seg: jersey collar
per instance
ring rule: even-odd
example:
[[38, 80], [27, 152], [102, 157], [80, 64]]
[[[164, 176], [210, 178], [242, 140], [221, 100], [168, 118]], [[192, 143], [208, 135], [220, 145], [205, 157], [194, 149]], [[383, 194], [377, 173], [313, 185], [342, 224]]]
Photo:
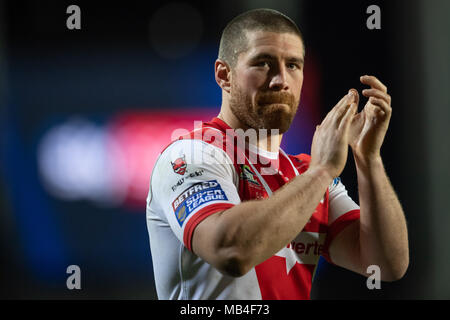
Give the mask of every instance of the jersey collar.
[[227, 123], [220, 119], [216, 117], [215, 117], [209, 122], [204, 124], [217, 128], [225, 133], [227, 129], [232, 129]]
[[[280, 151], [277, 153], [268, 151], [261, 149], [254, 145], [249, 145], [247, 148], [249, 151], [257, 154], [260, 156], [265, 158], [269, 160], [275, 160], [279, 158]], [[214, 127], [215, 128], [225, 133], [229, 129], [233, 130], [228, 124], [221, 119], [216, 117], [214, 117], [210, 122], [206, 123], [205, 124], [205, 125]]]

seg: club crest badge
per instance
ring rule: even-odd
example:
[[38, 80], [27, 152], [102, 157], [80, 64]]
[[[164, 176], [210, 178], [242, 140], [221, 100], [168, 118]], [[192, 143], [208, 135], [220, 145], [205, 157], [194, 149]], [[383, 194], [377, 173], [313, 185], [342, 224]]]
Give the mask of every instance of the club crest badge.
[[248, 165], [241, 165], [241, 173], [240, 175], [242, 180], [245, 180], [254, 185], [259, 186], [260, 186], [259, 182], [257, 180], [254, 175], [254, 174]]
[[183, 157], [177, 158], [173, 163], [171, 160], [172, 167], [175, 173], [182, 175], [184, 175], [186, 171], [187, 167], [187, 165], [185, 159], [185, 155], [181, 156]]

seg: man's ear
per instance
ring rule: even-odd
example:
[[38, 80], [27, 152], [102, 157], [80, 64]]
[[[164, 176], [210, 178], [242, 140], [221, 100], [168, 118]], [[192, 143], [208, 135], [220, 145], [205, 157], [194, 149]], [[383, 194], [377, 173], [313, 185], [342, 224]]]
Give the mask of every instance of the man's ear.
[[217, 59], [215, 63], [215, 79], [218, 85], [225, 91], [229, 93], [230, 93], [231, 87], [231, 69], [225, 61], [218, 59]]

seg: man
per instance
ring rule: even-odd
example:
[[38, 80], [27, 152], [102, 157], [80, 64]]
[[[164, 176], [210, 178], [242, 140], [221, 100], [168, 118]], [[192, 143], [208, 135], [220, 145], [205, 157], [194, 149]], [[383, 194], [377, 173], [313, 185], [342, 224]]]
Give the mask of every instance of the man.
[[[283, 133], [287, 131], [297, 111], [303, 80], [304, 46], [300, 31], [290, 19], [275, 10], [260, 9], [247, 12], [233, 19], [224, 30], [215, 67], [216, 81], [222, 89], [222, 105], [218, 117], [171, 144], [162, 152], [153, 171], [147, 203], [147, 219], [157, 292], [160, 299], [309, 299], [312, 279], [320, 255], [337, 265], [364, 275], [369, 265], [380, 266], [382, 281], [399, 280], [406, 271], [409, 261], [407, 230], [402, 208], [384, 170], [380, 150], [391, 117], [390, 97], [385, 86], [374, 76], [362, 76], [360, 82], [371, 87], [361, 93], [370, 100], [358, 114], [359, 93], [353, 88], [335, 106], [316, 129], [312, 142], [311, 155], [288, 156], [279, 148]], [[339, 177], [346, 163], [349, 144], [356, 160], [360, 208], [348, 195]], [[255, 138], [248, 143], [248, 136]]]

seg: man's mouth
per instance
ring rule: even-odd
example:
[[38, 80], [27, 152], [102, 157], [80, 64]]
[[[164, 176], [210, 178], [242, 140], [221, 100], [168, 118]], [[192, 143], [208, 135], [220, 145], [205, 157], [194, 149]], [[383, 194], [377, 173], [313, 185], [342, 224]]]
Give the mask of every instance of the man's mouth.
[[259, 104], [264, 107], [275, 105], [286, 106], [290, 107], [289, 106], [289, 104], [285, 102], [266, 102]]

